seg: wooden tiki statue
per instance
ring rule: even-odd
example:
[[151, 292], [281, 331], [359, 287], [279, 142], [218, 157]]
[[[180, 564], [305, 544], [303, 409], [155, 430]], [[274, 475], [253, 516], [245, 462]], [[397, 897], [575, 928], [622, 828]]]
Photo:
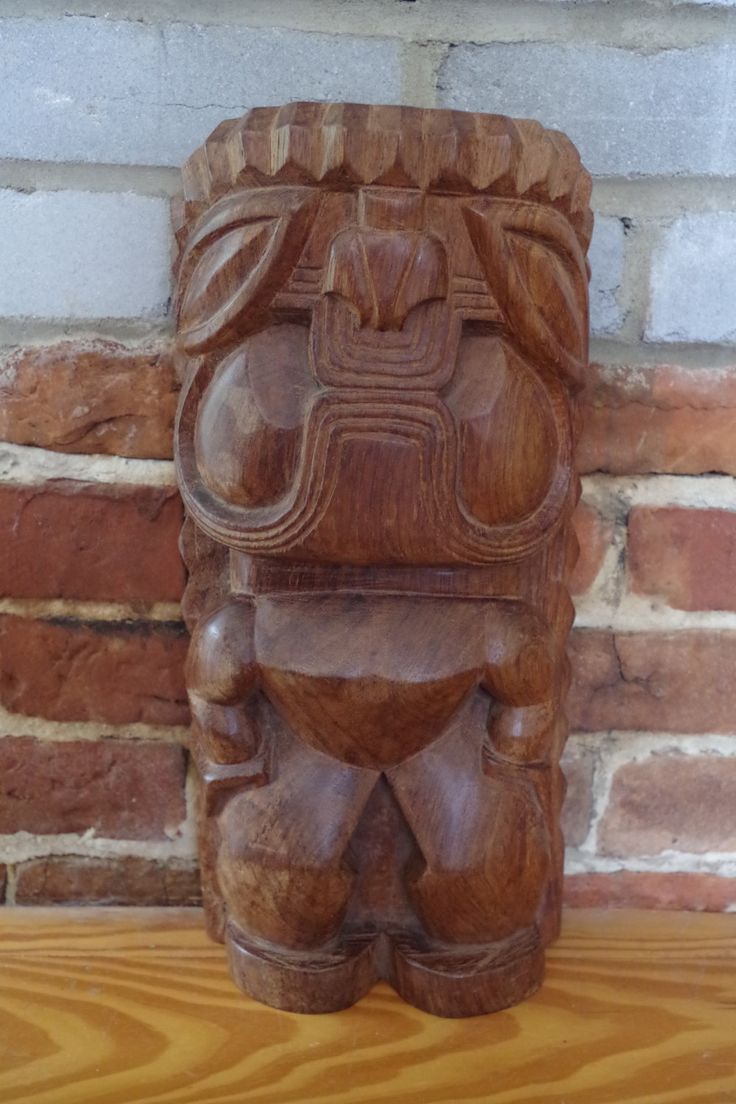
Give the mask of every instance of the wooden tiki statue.
[[177, 315], [183, 386], [177, 434], [178, 477], [188, 513], [181, 546], [191, 575], [184, 610], [193, 633], [187, 675], [193, 718], [193, 751], [201, 779], [201, 855], [209, 932], [227, 945], [235, 982], [260, 1001], [285, 1009], [319, 1013], [347, 1007], [383, 977], [409, 1002], [436, 1015], [465, 1016], [503, 1008], [533, 993], [542, 980], [544, 948], [559, 932], [563, 847], [558, 818], [565, 787], [558, 760], [566, 737], [567, 637], [573, 610], [564, 582], [578, 550], [569, 521], [579, 490], [573, 464], [575, 398], [587, 364], [587, 264], [590, 182], [570, 141], [534, 122], [451, 111], [314, 103], [256, 110], [220, 125], [184, 167], [185, 199], [177, 208]]

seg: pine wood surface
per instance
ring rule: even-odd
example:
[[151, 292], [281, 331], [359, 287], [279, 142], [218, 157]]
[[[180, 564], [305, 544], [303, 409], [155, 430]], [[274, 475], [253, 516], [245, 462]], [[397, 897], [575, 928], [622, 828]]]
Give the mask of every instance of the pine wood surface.
[[420, 1104], [467, 1102], [571, 1104], [733, 1103], [736, 1099], [736, 916], [585, 910], [566, 913], [561, 940], [549, 951], [546, 983], [534, 997], [509, 1011], [462, 1020], [444, 1020], [415, 1010], [381, 983], [358, 1006], [333, 1015], [301, 1016], [258, 1005], [233, 988], [221, 948], [207, 939], [199, 910], [65, 909], [6, 909], [0, 922], [0, 1101], [42, 1104], [209, 1104], [314, 1102]]

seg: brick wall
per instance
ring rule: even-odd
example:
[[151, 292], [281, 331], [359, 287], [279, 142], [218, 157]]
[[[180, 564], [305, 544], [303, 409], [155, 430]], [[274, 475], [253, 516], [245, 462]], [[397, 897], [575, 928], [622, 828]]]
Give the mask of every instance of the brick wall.
[[0, 515], [5, 536], [0, 549], [0, 858], [8, 902], [187, 903], [197, 898], [195, 834], [182, 670], [186, 642], [177, 605], [183, 581], [176, 545], [180, 514], [170, 457], [175, 385], [170, 360], [168, 203], [179, 187], [177, 167], [222, 117], [296, 97], [447, 106], [534, 116], [569, 132], [595, 176], [591, 303], [594, 360], [581, 453], [585, 496], [577, 517], [582, 553], [574, 581], [579, 615], [571, 644], [576, 673], [570, 704], [567, 895], [571, 902], [736, 908], [736, 497], [736, 150], [732, 122], [736, 109], [736, 4], [719, 3], [529, 0], [221, 0], [145, 1], [6, 0], [2, 7], [0, 127], [0, 438]]

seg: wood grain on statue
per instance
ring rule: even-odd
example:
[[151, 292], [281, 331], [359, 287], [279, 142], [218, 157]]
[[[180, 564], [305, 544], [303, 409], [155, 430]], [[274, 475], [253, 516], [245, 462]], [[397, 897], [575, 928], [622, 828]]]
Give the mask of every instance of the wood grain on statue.
[[207, 942], [198, 910], [58, 910], [6, 909], [0, 921], [0, 1101], [4, 1104], [220, 1104], [239, 1100], [255, 1104], [323, 1104], [328, 1100], [359, 1104], [458, 1104], [473, 1101], [500, 1104], [696, 1104], [728, 1104], [736, 1098], [736, 1007], [736, 918], [732, 915], [575, 911], [566, 914], [561, 940], [548, 953], [547, 982], [530, 1001], [490, 1018], [442, 1021], [415, 1010], [382, 984], [354, 1008], [337, 1016], [303, 1017], [270, 1009], [244, 998], [231, 984], [221, 948]]
[[181, 547], [191, 576], [183, 608], [193, 632], [187, 674], [194, 722], [193, 749], [203, 786], [201, 851], [209, 932], [227, 943], [233, 974], [239, 985], [268, 1004], [309, 1013], [344, 1008], [385, 978], [410, 1002], [442, 1016], [462, 1016], [503, 1008], [533, 993], [542, 979], [544, 948], [558, 933], [562, 852], [559, 817], [564, 788], [558, 762], [566, 734], [563, 703], [569, 677], [564, 645], [573, 613], [564, 586], [575, 555], [570, 516], [580, 489], [573, 465], [575, 398], [587, 365], [587, 264], [590, 181], [568, 139], [533, 122], [459, 112], [355, 105], [291, 104], [223, 123], [184, 167], [185, 199], [177, 208], [177, 334], [184, 379], [177, 432], [177, 473], [189, 517]]

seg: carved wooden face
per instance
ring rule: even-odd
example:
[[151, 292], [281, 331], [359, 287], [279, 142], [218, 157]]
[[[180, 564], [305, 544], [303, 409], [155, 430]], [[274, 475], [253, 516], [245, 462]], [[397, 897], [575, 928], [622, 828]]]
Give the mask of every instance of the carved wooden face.
[[570, 397], [587, 361], [587, 270], [581, 246], [567, 220], [549, 205], [483, 196], [434, 195], [407, 188], [369, 187], [347, 192], [300, 187], [253, 188], [226, 196], [204, 213], [190, 235], [180, 268], [179, 343], [196, 362], [180, 417], [178, 459], [185, 502], [199, 525], [215, 539], [247, 553], [338, 563], [481, 564], [521, 558], [549, 539], [568, 501], [572, 476]]

